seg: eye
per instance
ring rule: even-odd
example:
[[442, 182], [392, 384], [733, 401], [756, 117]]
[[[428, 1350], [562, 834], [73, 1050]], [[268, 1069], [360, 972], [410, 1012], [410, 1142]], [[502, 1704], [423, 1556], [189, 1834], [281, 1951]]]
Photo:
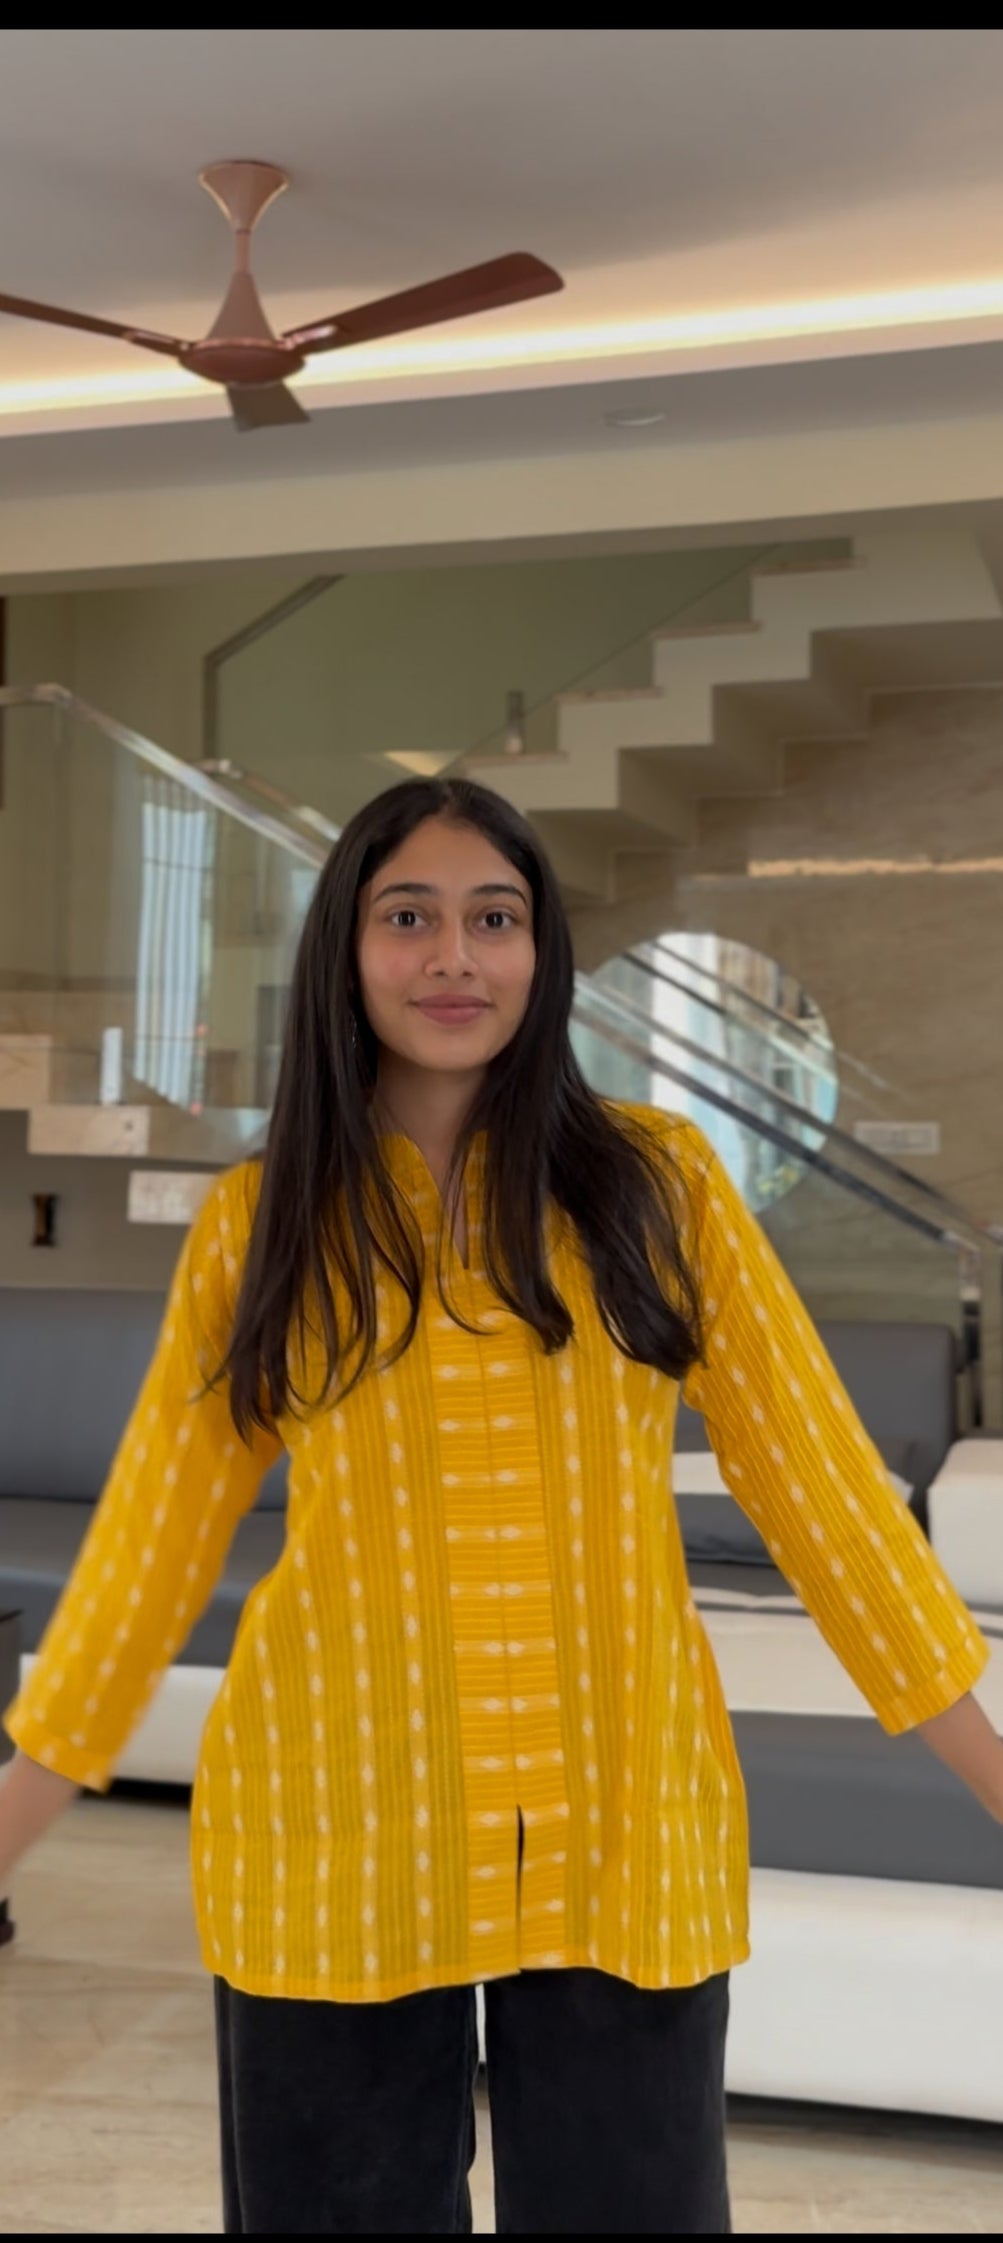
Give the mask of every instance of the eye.
[[517, 924], [516, 916], [513, 912], [502, 907], [492, 907], [482, 914], [482, 920], [490, 932], [503, 931], [505, 926], [513, 926]]
[[411, 931], [413, 927], [417, 925], [419, 915], [414, 907], [402, 906], [395, 909], [388, 914], [388, 923], [400, 927], [401, 931]]

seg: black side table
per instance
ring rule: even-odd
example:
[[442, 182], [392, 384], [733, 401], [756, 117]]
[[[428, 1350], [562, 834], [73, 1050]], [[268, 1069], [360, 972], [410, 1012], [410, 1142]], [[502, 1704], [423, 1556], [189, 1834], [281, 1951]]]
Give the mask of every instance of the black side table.
[[[20, 1615], [17, 1611], [6, 1612], [0, 1611], [0, 1711], [6, 1708], [14, 1698], [18, 1689], [20, 1665]], [[13, 1939], [15, 1927], [10, 1919], [8, 1901], [0, 1896], [0, 1948]], [[4, 1730], [0, 1727], [0, 1765], [13, 1756], [14, 1746]]]

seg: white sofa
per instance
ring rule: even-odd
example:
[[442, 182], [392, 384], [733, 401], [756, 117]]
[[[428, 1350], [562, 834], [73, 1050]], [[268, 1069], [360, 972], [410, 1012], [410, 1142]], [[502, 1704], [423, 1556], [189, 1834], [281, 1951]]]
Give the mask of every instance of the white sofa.
[[[888, 1828], [852, 1829], [855, 1815], [883, 1824], [899, 1807], [872, 1786], [899, 1767], [919, 1780], [903, 1797], [902, 1852], [941, 1848], [946, 1865], [961, 1858], [963, 1876], [899, 1876], [827, 1873], [821, 1868], [755, 1866], [752, 1875], [752, 1959], [733, 1975], [727, 2082], [731, 2092], [873, 2106], [1003, 2123], [1003, 1834], [916, 1739], [884, 1740], [868, 1708], [795, 1598], [723, 1589], [724, 1567], [713, 1590], [697, 1588], [748, 1775], [750, 1732], [773, 1723], [773, 1733], [834, 1730], [840, 1741], [842, 1844], [859, 1860], [888, 1848]], [[931, 1540], [992, 1645], [991, 1663], [975, 1694], [1003, 1734], [1003, 1440], [968, 1438], [953, 1443], [926, 1497]], [[844, 1741], [859, 1723], [861, 1781], [855, 1787]], [[755, 1837], [756, 1780], [749, 1787]]]

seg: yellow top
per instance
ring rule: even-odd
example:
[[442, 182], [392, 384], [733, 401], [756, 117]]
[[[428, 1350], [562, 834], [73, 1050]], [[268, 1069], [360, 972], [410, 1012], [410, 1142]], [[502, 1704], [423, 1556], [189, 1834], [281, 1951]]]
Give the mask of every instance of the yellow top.
[[[596, 1966], [645, 1987], [691, 1984], [746, 1957], [748, 1858], [744, 1791], [718, 1676], [688, 1585], [670, 1481], [677, 1385], [624, 1357], [604, 1332], [572, 1233], [554, 1210], [548, 1218], [552, 1274], [575, 1319], [574, 1341], [552, 1357], [492, 1293], [478, 1260], [482, 1155], [467, 1175], [470, 1270], [449, 1250], [455, 1302], [485, 1328], [470, 1335], [443, 1310], [433, 1271], [439, 1197], [417, 1148], [396, 1136], [387, 1157], [414, 1205], [430, 1250], [419, 1332], [396, 1366], [369, 1373], [343, 1405], [280, 1427], [291, 1457], [286, 1545], [277, 1566], [249, 1595], [224, 1681], [203, 1737], [193, 1801], [193, 1868], [202, 1951], [207, 1967], [247, 1992], [363, 2001], [541, 1966]], [[688, 1124], [637, 1108], [679, 1164], [706, 1316], [706, 1362], [688, 1376], [686, 1398], [704, 1414], [726, 1480], [885, 1727], [895, 1733], [952, 1705], [980, 1675], [987, 1650], [864, 1434], [787, 1279], [705, 1140]], [[159, 1347], [70, 1582], [6, 1726], [27, 1755], [100, 1789], [162, 1674], [210, 1597], [231, 1537], [280, 1445], [261, 1435], [249, 1450], [234, 1435], [225, 1392], [197, 1393], [208, 1355], [225, 1342], [258, 1176], [245, 1165], [214, 1187], [184, 1249]], [[397, 1309], [380, 1285], [381, 1329], [390, 1332]]]

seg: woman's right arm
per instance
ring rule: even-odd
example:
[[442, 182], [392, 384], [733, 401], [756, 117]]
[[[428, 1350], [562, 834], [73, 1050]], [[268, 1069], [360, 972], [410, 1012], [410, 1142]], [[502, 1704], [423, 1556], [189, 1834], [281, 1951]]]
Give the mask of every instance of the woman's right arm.
[[255, 1500], [262, 1476], [282, 1448], [276, 1437], [257, 1432], [248, 1444], [238, 1438], [230, 1416], [228, 1384], [206, 1385], [225, 1354], [252, 1212], [247, 1169], [225, 1176], [211, 1190], [183, 1250], [156, 1352], [70, 1577], [19, 1695], [4, 1718], [8, 1732], [26, 1759], [0, 1792], [0, 1863], [16, 1827], [32, 1833], [44, 1826], [43, 1804], [68, 1796], [42, 1787], [45, 1775], [64, 1779], [70, 1794], [78, 1784], [104, 1791], [126, 1744], [215, 1589], [237, 1524]]
[[80, 1788], [76, 1784], [18, 1753], [0, 1781], [0, 1897], [5, 1897], [10, 1876], [23, 1854], [45, 1833], [78, 1794]]

